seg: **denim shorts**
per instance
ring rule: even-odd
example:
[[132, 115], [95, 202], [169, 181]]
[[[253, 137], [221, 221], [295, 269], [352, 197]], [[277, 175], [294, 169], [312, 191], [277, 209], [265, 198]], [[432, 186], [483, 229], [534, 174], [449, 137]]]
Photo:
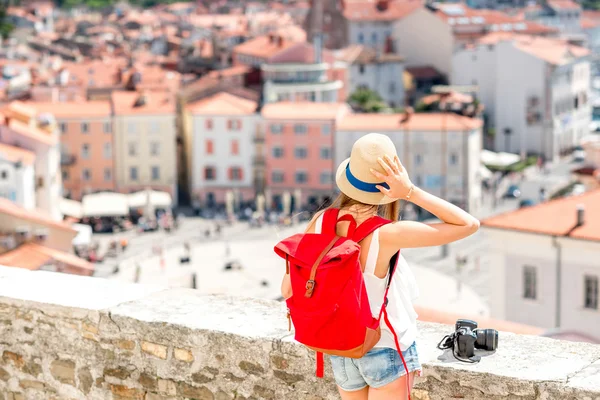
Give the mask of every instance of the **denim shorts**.
[[[355, 391], [360, 390], [368, 386], [375, 388], [380, 388], [407, 374], [397, 350], [390, 348], [375, 348], [359, 359], [354, 359], [345, 357], [335, 356], [330, 357], [336, 384], [345, 391]], [[403, 354], [409, 373], [421, 370], [421, 366], [419, 361], [416, 346], [414, 342]]]

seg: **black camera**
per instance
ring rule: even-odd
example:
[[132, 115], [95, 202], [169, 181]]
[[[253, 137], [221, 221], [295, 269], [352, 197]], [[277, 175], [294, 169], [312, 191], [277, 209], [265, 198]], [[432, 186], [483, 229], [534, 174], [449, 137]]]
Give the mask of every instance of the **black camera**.
[[475, 321], [464, 319], [458, 319], [455, 325], [455, 332], [444, 337], [438, 345], [438, 349], [447, 349], [452, 348], [453, 356], [460, 361], [469, 362], [476, 362], [480, 361], [480, 357], [475, 355], [475, 349], [494, 351], [497, 349], [498, 341], [498, 331], [494, 329], [478, 329]]

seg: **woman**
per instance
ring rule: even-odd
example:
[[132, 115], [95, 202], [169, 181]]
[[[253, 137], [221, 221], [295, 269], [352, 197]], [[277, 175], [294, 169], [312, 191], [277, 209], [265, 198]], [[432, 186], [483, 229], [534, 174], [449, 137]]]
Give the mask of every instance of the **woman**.
[[[359, 224], [377, 214], [396, 222], [382, 226], [359, 243], [361, 248], [360, 261], [372, 312], [375, 317], [382, 304], [390, 260], [400, 249], [444, 245], [464, 238], [476, 232], [479, 226], [478, 220], [461, 209], [414, 186], [397, 156], [395, 146], [387, 136], [371, 133], [357, 140], [353, 146], [350, 158], [341, 163], [336, 173], [336, 182], [341, 192], [333, 207], [340, 208], [339, 217], [350, 214]], [[381, 324], [381, 338], [372, 350], [359, 359], [332, 356], [331, 361], [335, 378], [342, 400], [394, 400], [407, 398], [407, 386], [412, 388], [413, 376], [421, 370], [415, 343], [416, 335], [416, 314], [412, 306], [416, 286], [407, 266], [400, 263], [391, 284], [387, 309], [391, 323], [398, 335], [401, 349], [409, 371], [408, 377], [396, 348], [392, 333], [385, 324]], [[399, 214], [399, 200], [406, 200], [430, 212], [440, 219], [441, 223], [427, 224], [411, 221], [397, 221]], [[306, 231], [319, 233], [322, 225], [322, 213], [318, 213], [310, 223]], [[289, 275], [285, 275], [282, 285], [282, 294], [286, 299], [292, 296]], [[339, 221], [336, 227], [337, 235], [345, 236], [349, 226], [349, 221]]]

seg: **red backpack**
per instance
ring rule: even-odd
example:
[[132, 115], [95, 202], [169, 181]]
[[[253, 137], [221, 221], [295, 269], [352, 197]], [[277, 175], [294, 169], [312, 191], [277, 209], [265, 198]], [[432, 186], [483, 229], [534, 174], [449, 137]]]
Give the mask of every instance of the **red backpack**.
[[[323, 353], [353, 358], [360, 358], [373, 348], [380, 338], [380, 320], [382, 316], [394, 335], [396, 346], [408, 375], [408, 369], [402, 355], [397, 336], [389, 321], [386, 310], [388, 292], [398, 259], [399, 252], [391, 259], [388, 279], [382, 307], [377, 318], [372, 316], [360, 262], [360, 247], [358, 243], [378, 228], [393, 221], [376, 216], [365, 221], [358, 226], [352, 216], [347, 214], [338, 219], [338, 209], [330, 208], [324, 212], [321, 233], [300, 233], [284, 239], [275, 246], [275, 252], [286, 260], [286, 272], [290, 277], [293, 295], [287, 300], [288, 316], [293, 322], [295, 329], [295, 340], [316, 351], [317, 357], [317, 377], [323, 377]], [[336, 224], [341, 221], [350, 221], [347, 237], [336, 236]]]

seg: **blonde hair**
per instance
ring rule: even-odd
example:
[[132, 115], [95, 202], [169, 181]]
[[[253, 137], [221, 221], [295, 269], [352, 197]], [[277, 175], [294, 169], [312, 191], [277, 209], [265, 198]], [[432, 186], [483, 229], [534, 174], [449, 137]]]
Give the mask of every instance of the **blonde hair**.
[[335, 208], [344, 209], [349, 207], [353, 205], [361, 205], [365, 206], [370, 207], [371, 210], [377, 210], [378, 215], [389, 220], [396, 221], [399, 219], [400, 209], [400, 202], [401, 201], [397, 200], [391, 203], [380, 205], [371, 205], [363, 203], [352, 198], [341, 192], [329, 208]]

